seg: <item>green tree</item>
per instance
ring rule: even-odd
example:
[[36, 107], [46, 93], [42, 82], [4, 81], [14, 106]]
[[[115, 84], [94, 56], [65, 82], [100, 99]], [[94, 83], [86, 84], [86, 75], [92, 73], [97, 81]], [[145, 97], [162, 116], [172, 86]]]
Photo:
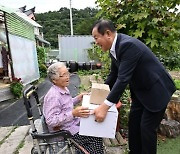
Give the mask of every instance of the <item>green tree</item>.
[[[45, 39], [51, 43], [52, 48], [58, 48], [58, 34], [63, 35], [69, 35], [71, 34], [70, 25], [69, 9], [64, 7], [62, 8], [60, 8], [59, 11], [55, 11], [51, 12], [51, 11], [44, 13], [36, 14], [36, 21], [43, 26], [43, 31]], [[97, 18], [95, 17], [98, 11], [97, 9], [86, 7], [88, 8], [78, 10], [74, 8], [72, 8], [73, 16], [73, 27], [74, 35], [91, 35], [91, 26]]]
[[75, 30], [75, 35], [90, 35], [91, 33], [92, 24], [97, 20], [95, 17], [94, 18], [90, 18], [82, 19], [82, 21], [78, 22], [80, 23], [76, 25]]
[[107, 18], [113, 21], [116, 25], [118, 32], [124, 33], [130, 35], [139, 39], [151, 48], [154, 53], [158, 55], [169, 56], [175, 52], [180, 52], [180, 40], [179, 42], [180, 34], [180, 14], [177, 9], [176, 6], [180, 4], [180, 0], [120, 0], [122, 1], [116, 0], [96, 0], [96, 1], [100, 8], [98, 15], [100, 17]]

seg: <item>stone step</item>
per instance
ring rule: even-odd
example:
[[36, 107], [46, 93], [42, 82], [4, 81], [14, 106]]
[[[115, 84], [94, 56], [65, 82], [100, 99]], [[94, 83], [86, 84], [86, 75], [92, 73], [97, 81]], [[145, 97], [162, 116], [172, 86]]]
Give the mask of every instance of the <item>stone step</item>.
[[[1, 139], [0, 152], [2, 154], [13, 154], [21, 143], [23, 147], [23, 141], [28, 132], [30, 126], [28, 124], [27, 126], [13, 127], [7, 127], [5, 128], [1, 127], [0, 130], [1, 134], [0, 134], [2, 141]], [[4, 133], [3, 135], [3, 131], [4, 129]]]
[[127, 145], [127, 141], [124, 139], [123, 138], [120, 133], [121, 132], [116, 132], [115, 138], [114, 139], [108, 138], [104, 138], [103, 140], [105, 145], [108, 147], [122, 146]]
[[19, 154], [30, 154], [31, 152], [31, 150], [33, 146], [33, 140], [31, 135], [29, 134], [25, 137], [24, 142], [24, 146], [20, 149], [19, 150]]
[[124, 139], [123, 138], [119, 132], [116, 132], [116, 137], [114, 139], [104, 138], [103, 141], [105, 146], [106, 152], [106, 154], [118, 154], [116, 153], [120, 154], [124, 154], [125, 152], [126, 147], [127, 149], [127, 141]]
[[8, 127], [0, 127], [0, 142], [2, 142], [2, 140], [6, 138], [11, 132], [12, 130], [13, 132], [14, 126], [10, 126]]
[[125, 154], [125, 147], [119, 146], [121, 147], [107, 147], [106, 149], [106, 153], [104, 154]]
[[8, 85], [0, 87], [0, 102], [14, 98], [14, 95], [11, 93], [10, 89], [10, 85]]

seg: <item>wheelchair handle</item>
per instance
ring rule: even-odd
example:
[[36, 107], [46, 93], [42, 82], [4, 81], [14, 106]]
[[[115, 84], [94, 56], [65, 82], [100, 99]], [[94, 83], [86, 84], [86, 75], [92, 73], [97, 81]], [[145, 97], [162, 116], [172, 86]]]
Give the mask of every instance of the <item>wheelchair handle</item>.
[[28, 99], [37, 88], [38, 87], [33, 86], [35, 85], [30, 85], [28, 88], [23, 91], [23, 97]]
[[25, 105], [27, 111], [27, 115], [29, 119], [32, 119], [33, 117], [31, 108], [31, 104], [29, 100], [30, 96], [35, 92], [36, 88], [35, 86], [31, 85], [30, 86], [26, 88], [23, 92], [24, 105]]

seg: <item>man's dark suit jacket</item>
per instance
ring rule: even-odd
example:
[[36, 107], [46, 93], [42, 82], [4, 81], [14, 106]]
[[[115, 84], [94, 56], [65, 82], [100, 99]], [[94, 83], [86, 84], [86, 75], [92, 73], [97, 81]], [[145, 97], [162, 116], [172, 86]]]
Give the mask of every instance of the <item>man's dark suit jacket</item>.
[[111, 91], [107, 98], [107, 100], [114, 103], [118, 102], [124, 90], [128, 83], [130, 87], [132, 100], [136, 99], [146, 108], [150, 111], [154, 112], [159, 111], [164, 108], [165, 108], [175, 90], [175, 86], [170, 76], [163, 66], [148, 47], [143, 43], [137, 39], [124, 34], [118, 34], [117, 39], [116, 46], [115, 44], [116, 59], [110, 54], [112, 60], [111, 65], [111, 70], [109, 75], [105, 83], [109, 85], [111, 89]]

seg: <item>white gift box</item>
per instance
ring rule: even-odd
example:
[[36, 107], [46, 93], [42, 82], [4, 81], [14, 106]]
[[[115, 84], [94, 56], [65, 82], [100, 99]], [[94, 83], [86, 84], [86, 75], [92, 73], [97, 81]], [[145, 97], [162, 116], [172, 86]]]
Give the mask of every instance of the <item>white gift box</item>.
[[[80, 121], [80, 128], [79, 133], [80, 135], [91, 136], [107, 138], [115, 138], [116, 130], [117, 121], [118, 117], [118, 112], [116, 106], [117, 105], [113, 105], [108, 111], [108, 112], [104, 121], [100, 123], [99, 122], [95, 122], [95, 116], [93, 115], [91, 115], [87, 118], [81, 118]], [[89, 103], [90, 97], [89, 95], [84, 95], [83, 97], [82, 106], [89, 107], [89, 108], [91, 111], [99, 106], [100, 105], [97, 105]]]

